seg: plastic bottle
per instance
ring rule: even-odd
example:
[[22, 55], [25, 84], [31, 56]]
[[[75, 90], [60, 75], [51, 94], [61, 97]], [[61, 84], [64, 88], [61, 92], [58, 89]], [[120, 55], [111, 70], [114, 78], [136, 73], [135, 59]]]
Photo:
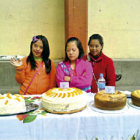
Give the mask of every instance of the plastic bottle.
[[98, 92], [104, 90], [105, 90], [105, 80], [103, 76], [105, 76], [101, 73], [100, 72], [100, 76], [98, 80]]

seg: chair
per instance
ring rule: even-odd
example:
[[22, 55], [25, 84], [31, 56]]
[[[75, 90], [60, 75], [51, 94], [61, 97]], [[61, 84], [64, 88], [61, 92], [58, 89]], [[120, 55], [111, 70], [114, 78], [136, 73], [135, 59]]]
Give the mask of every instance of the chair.
[[117, 81], [121, 80], [122, 76], [122, 74], [116, 74], [116, 81]]

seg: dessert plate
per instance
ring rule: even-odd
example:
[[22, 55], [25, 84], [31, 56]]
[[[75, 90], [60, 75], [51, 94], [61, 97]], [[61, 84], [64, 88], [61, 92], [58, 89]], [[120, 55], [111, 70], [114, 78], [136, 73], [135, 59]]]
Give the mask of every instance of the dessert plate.
[[117, 110], [103, 110], [96, 107], [93, 101], [91, 102], [90, 102], [88, 106], [89, 106], [91, 110], [101, 113], [110, 114], [117, 114], [125, 112], [128, 108], [127, 104], [123, 109]]
[[128, 102], [128, 106], [129, 104], [130, 106], [139, 110], [140, 110], [140, 107], [133, 104], [131, 99], [126, 102]]
[[120, 89], [120, 92], [124, 93], [129, 99], [131, 96], [131, 92], [129, 91], [121, 91]]
[[30, 103], [26, 103], [26, 111], [25, 112], [21, 112], [8, 114], [0, 114], [0, 116], [7, 116], [14, 115], [27, 113], [35, 110], [39, 108], [39, 105], [37, 104]]

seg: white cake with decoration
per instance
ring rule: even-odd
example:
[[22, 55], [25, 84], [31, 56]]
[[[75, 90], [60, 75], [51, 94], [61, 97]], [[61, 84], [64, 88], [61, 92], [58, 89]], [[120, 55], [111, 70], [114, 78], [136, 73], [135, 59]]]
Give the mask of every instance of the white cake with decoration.
[[1, 115], [6, 114], [12, 114], [16, 113], [25, 112], [26, 110], [25, 101], [23, 96], [22, 95], [16, 94], [12, 95], [11, 93], [7, 93], [5, 94], [0, 94], [0, 113]]
[[58, 88], [54, 88], [49, 90], [45, 93], [43, 93], [42, 98], [42, 107], [46, 110], [52, 113], [72, 113], [77, 112], [82, 110], [86, 107], [87, 103], [86, 93], [83, 91], [77, 88], [68, 88], [64, 89]]

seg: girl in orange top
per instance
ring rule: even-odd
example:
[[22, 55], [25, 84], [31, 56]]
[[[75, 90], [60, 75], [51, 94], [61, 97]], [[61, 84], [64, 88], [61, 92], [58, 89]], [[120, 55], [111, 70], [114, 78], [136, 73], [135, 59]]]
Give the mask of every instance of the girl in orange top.
[[34, 36], [30, 46], [30, 53], [28, 57], [24, 57], [22, 60], [18, 60], [14, 58], [11, 59], [11, 64], [15, 66], [16, 68], [16, 77], [15, 75], [16, 81], [20, 84], [21, 84], [19, 92], [21, 94], [28, 95], [37, 94], [41, 94], [52, 88], [56, 86], [55, 77], [56, 71], [55, 66], [52, 60], [49, 59], [50, 50], [49, 49], [49, 45], [48, 41], [46, 37], [41, 35], [37, 35], [39, 36]]

